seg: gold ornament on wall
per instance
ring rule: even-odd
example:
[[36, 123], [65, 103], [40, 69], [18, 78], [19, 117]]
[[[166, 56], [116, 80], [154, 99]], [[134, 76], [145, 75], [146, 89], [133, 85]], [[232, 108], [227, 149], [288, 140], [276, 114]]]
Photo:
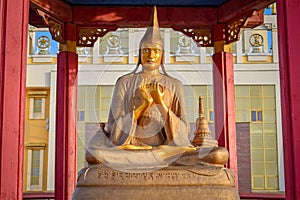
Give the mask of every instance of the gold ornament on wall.
[[39, 49], [39, 50], [38, 54], [41, 55], [47, 55], [48, 53], [48, 49], [49, 51], [51, 41], [49, 37], [42, 35], [43, 36], [39, 36], [36, 42], [36, 44]]
[[255, 33], [257, 34], [252, 34], [249, 39], [249, 41], [251, 45], [251, 46], [255, 47], [259, 47], [263, 45], [264, 39], [262, 35]]

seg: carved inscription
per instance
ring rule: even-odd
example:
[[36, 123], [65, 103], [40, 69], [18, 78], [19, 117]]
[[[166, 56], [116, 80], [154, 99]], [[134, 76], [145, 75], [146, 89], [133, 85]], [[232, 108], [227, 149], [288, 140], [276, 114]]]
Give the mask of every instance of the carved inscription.
[[199, 180], [199, 175], [194, 173], [185, 171], [186, 172], [177, 172], [175, 171], [167, 172], [156, 171], [158, 172], [137, 173], [133, 173], [117, 171], [107, 170], [98, 170], [97, 176], [98, 180], [99, 183], [114, 184], [118, 184], [123, 183], [125, 184], [130, 182], [132, 184], [137, 183], [135, 184], [141, 183], [154, 184], [175, 183], [173, 184], [180, 183], [186, 181], [192, 182], [194, 181], [198, 182], [200, 179]]
[[87, 168], [81, 172], [85, 175], [84, 176], [80, 176], [77, 182], [77, 186], [83, 187], [94, 186], [100, 187], [115, 186], [156, 186], [160, 185], [171, 186], [191, 185], [198, 186], [210, 184], [218, 184], [222, 185], [235, 186], [234, 178], [228, 178], [228, 173], [226, 173], [226, 169], [218, 167], [205, 167], [207, 166], [193, 168], [188, 166], [181, 168], [174, 167], [161, 169], [154, 171], [146, 172], [131, 172], [121, 171], [103, 166]]

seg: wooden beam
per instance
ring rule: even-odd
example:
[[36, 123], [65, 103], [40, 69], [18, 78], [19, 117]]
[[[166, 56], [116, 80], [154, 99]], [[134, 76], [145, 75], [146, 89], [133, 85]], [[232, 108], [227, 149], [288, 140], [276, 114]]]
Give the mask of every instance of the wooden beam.
[[45, 28], [47, 27], [45, 23], [44, 22], [43, 18], [39, 15], [38, 14], [36, 10], [37, 9], [30, 9], [29, 12], [29, 24], [34, 26], [38, 28]]
[[[31, 8], [34, 9], [38, 8], [64, 23], [73, 23], [77, 25], [94, 26], [116, 25], [122, 28], [135, 28], [146, 27], [148, 26], [152, 8], [151, 6], [89, 6], [71, 6], [60, 0], [31, 0]], [[247, 0], [243, 1], [237, 0], [231, 0], [218, 7], [184, 7], [168, 6], [158, 7], [158, 15], [161, 28], [169, 28], [176, 25], [177, 28], [188, 28], [199, 29], [210, 28], [213, 24], [220, 23], [231, 23], [239, 19], [252, 16], [253, 12], [260, 10], [275, 2], [275, 0]]]
[[[73, 23], [78, 25], [95, 26], [112, 25], [116, 25], [119, 27], [137, 28], [142, 27], [146, 27], [149, 25], [149, 21], [152, 11], [152, 7], [134, 6], [136, 7], [93, 7], [73, 6]], [[197, 28], [210, 27], [211, 25], [216, 23], [217, 9], [215, 8], [193, 7], [157, 7], [158, 12], [159, 24], [161, 28], [168, 28], [173, 26], [191, 28]]]
[[225, 23], [230, 23], [236, 20], [240, 19], [244, 17], [251, 17], [253, 12], [261, 10], [271, 4], [277, 1], [275, 0], [242, 0], [244, 1], [238, 0], [232, 0], [222, 5], [218, 8], [218, 22]]
[[263, 9], [259, 11], [254, 11], [254, 12], [251, 17], [248, 18], [244, 26], [242, 27], [245, 28], [254, 28], [264, 23], [264, 9]]
[[61, 0], [30, 0], [31, 4], [30, 5], [31, 9], [37, 9], [37, 8], [44, 11], [46, 13], [61, 21], [62, 22], [68, 23], [72, 21], [72, 7], [65, 3]]

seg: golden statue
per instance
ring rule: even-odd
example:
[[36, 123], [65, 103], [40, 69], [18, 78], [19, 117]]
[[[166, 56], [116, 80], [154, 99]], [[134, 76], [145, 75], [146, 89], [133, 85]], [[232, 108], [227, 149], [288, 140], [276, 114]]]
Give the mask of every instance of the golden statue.
[[[113, 143], [123, 149], [149, 149], [163, 145], [191, 146], [189, 139], [189, 125], [184, 98], [183, 89], [181, 82], [167, 75], [165, 71], [163, 63], [164, 45], [160, 35], [159, 25], [158, 27], [156, 8], [155, 7], [152, 22], [146, 32], [139, 45], [139, 60], [136, 68], [132, 73], [122, 76], [117, 81], [113, 95], [112, 104], [108, 120], [108, 130], [111, 134], [111, 139]], [[142, 71], [136, 73], [140, 64], [142, 67]], [[158, 70], [161, 65], [163, 73]]]
[[[199, 137], [196, 132], [196, 137], [192, 145], [189, 138], [190, 130], [182, 84], [179, 80], [171, 77], [167, 74], [163, 64], [164, 44], [161, 37], [157, 19], [156, 6], [154, 10], [150, 25], [140, 43], [139, 48], [139, 58], [137, 66], [132, 72], [121, 77], [117, 81], [114, 91], [108, 120], [107, 131], [102, 127], [109, 139], [102, 139], [107, 141], [105, 147], [118, 147], [115, 149], [102, 149], [101, 152], [105, 151], [107, 156], [105, 159], [102, 155], [97, 156], [100, 144], [95, 141], [101, 140], [92, 138], [86, 157], [88, 162], [92, 164], [101, 163], [114, 163], [120, 166], [122, 161], [117, 159], [112, 159], [115, 155], [108, 156], [118, 149], [131, 151], [140, 150], [135, 153], [140, 154], [142, 161], [147, 157], [147, 162], [151, 163], [152, 160], [159, 161], [157, 166], [164, 167], [168, 165], [164, 159], [178, 155], [177, 159], [186, 152], [194, 151], [193, 156], [198, 158], [199, 148], [202, 144], [197, 142]], [[134, 158], [127, 165], [135, 163], [143, 165], [145, 161], [139, 163], [138, 159], [138, 155], [134, 154]], [[215, 140], [213, 146], [206, 146], [209, 150], [218, 148]], [[119, 152], [125, 155], [129, 161], [131, 153]], [[211, 164], [219, 164], [213, 158]], [[138, 71], [139, 65], [142, 65], [142, 70]], [[147, 153], [147, 156], [143, 154], [148, 150], [152, 150]], [[175, 162], [175, 158], [170, 162]], [[209, 151], [204, 154], [210, 154]], [[221, 164], [225, 164], [221, 160]]]
[[[230, 170], [223, 167], [228, 159], [227, 149], [218, 147], [217, 142], [211, 136], [205, 116], [201, 96], [199, 100], [199, 116], [193, 142], [189, 141], [190, 127], [186, 110], [182, 85], [180, 81], [169, 76], [164, 69], [163, 60], [164, 46], [160, 36], [157, 20], [156, 8], [154, 8], [153, 20], [140, 43], [139, 61], [134, 71], [119, 78], [116, 84], [109, 115], [107, 130], [105, 129], [104, 124], [100, 124], [101, 128], [90, 141], [86, 153], [86, 159], [89, 165], [81, 170], [78, 175], [76, 190], [73, 195], [73, 200], [98, 199], [172, 199], [198, 199], [202, 197], [214, 200], [228, 200], [239, 199], [235, 186], [234, 176]], [[138, 72], [139, 65], [143, 68]], [[162, 73], [158, 70], [161, 65]]]

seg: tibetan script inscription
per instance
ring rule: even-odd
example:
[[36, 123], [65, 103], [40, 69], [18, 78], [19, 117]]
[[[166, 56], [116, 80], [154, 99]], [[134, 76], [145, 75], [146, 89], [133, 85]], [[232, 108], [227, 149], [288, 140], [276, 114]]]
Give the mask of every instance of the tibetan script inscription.
[[[182, 170], [171, 169], [165, 170], [163, 169], [151, 172], [135, 173], [118, 171], [118, 170], [98, 168], [96, 173], [97, 181], [97, 185], [137, 185], [141, 184], [146, 185], [166, 185], [164, 184], [173, 185], [190, 184], [195, 185], [199, 185], [204, 179], [208, 179], [209, 176], [197, 173], [192, 171]], [[217, 173], [216, 176], [223, 174], [224, 173]]]

